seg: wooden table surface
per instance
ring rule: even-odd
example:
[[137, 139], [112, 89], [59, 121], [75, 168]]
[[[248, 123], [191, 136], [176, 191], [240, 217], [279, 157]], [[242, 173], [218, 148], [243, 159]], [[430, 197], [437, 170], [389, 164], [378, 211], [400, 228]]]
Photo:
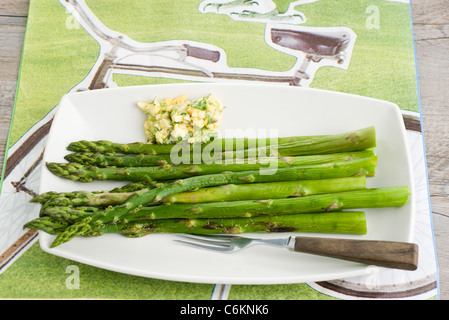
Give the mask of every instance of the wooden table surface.
[[[433, 223], [438, 259], [440, 283], [440, 300], [449, 300], [449, 250], [447, 250], [449, 243], [449, 92], [447, 88], [449, 84], [449, 17], [448, 0], [411, 0], [418, 73], [423, 120], [423, 129], [425, 142]], [[0, 0], [0, 142], [0, 159], [4, 158], [5, 147], [9, 129], [16, 89], [18, 72], [28, 11], [29, 0]], [[3, 162], [0, 161], [0, 171]]]

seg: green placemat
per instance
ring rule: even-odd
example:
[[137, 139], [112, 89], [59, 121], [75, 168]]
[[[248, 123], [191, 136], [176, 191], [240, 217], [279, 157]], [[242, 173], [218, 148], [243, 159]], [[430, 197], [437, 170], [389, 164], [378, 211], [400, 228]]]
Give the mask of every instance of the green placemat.
[[[291, 299], [302, 300], [372, 298], [436, 298], [438, 293], [437, 270], [428, 198], [420, 120], [420, 113], [410, 9], [408, 1], [329, 0], [313, 1], [209, 1], [191, 0], [177, 1], [137, 0], [31, 0], [14, 113], [9, 140], [9, 148], [2, 179], [2, 191], [0, 201], [0, 252], [5, 252], [0, 269], [0, 298], [129, 299]], [[362, 95], [394, 102], [402, 109], [410, 138], [417, 176], [418, 212], [419, 243], [424, 250], [424, 260], [415, 274], [395, 272], [379, 276], [375, 286], [368, 285], [370, 279], [362, 278], [303, 284], [250, 286], [184, 283], [144, 278], [107, 271], [53, 256], [42, 251], [33, 233], [24, 233], [22, 225], [39, 214], [36, 206], [28, 203], [32, 195], [38, 192], [41, 158], [52, 117], [62, 96], [73, 90], [95, 90], [105, 86], [123, 86], [191, 81], [229, 80], [241, 69], [246, 70], [244, 78], [250, 81], [269, 78], [276, 82], [285, 82], [285, 77], [293, 84]], [[290, 43], [270, 37], [267, 32], [277, 28], [284, 34], [312, 33], [308, 45], [293, 48]], [[195, 46], [191, 54], [198, 65], [181, 64], [163, 44], [168, 43], [185, 48]], [[334, 46], [335, 56], [324, 55], [320, 45], [342, 28], [350, 32]], [[149, 64], [146, 56], [136, 54], [140, 49], [159, 46], [164, 49]], [[135, 47], [113, 50], [119, 34]], [[297, 71], [307, 54], [313, 59], [301, 72], [309, 77], [303, 79]]]

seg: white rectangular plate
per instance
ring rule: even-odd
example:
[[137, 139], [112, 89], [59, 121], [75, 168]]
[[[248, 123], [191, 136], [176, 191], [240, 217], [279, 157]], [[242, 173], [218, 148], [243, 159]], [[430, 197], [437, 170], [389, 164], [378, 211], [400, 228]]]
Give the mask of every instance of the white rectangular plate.
[[[65, 162], [66, 148], [70, 142], [80, 140], [107, 140], [126, 143], [144, 140], [143, 123], [145, 116], [135, 103], [140, 100], [150, 101], [154, 98], [175, 97], [184, 93], [190, 99], [200, 98], [212, 93], [226, 106], [220, 130], [223, 134], [230, 131], [249, 133], [259, 130], [277, 130], [279, 136], [288, 136], [334, 134], [375, 125], [377, 137], [376, 151], [379, 157], [376, 176], [368, 179], [368, 187], [381, 187], [407, 185], [411, 191], [411, 197], [407, 204], [400, 208], [366, 209], [368, 234], [361, 236], [321, 234], [318, 236], [401, 241], [411, 241], [414, 212], [414, 199], [411, 164], [401, 112], [394, 103], [347, 94], [305, 88], [246, 84], [173, 84], [105, 89], [69, 94], [62, 98], [51, 129], [44, 157], [45, 162]], [[55, 236], [40, 231], [40, 244], [43, 250], [52, 254], [97, 267], [133, 275], [177, 281], [235, 284], [270, 284], [293, 283], [330, 280], [367, 274], [373, 269], [361, 264], [305, 254], [294, 253], [284, 249], [262, 246], [255, 246], [233, 254], [216, 253], [187, 247], [173, 241], [177, 236], [169, 234], [155, 234], [140, 238], [128, 238], [115, 234], [109, 234], [94, 238], [77, 238], [55, 248], [49, 248]], [[57, 178], [43, 166], [40, 191], [109, 190], [120, 184], [109, 181], [83, 183]], [[277, 237], [291, 234], [259, 235], [265, 237]]]

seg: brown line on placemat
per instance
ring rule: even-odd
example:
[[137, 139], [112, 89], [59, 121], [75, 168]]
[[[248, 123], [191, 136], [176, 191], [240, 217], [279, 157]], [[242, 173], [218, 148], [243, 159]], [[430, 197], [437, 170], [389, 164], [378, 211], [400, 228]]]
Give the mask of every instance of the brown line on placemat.
[[23, 158], [28, 154], [31, 150], [44, 136], [48, 134], [53, 120], [53, 118], [43, 125], [38, 129], [8, 158], [6, 165], [5, 170], [4, 178], [6, 178]]
[[124, 70], [129, 70], [149, 72], [158, 73], [166, 73], [183, 75], [188, 76], [192, 76], [209, 78], [212, 77], [218, 79], [234, 79], [250, 81], [274, 82], [285, 83], [289, 83], [292, 79], [292, 77], [285, 76], [285, 77], [265, 75], [256, 75], [248, 74], [216, 72], [212, 72], [208, 74], [201, 70], [193, 70], [178, 68], [167, 67], [151, 66], [147, 66], [132, 64], [117, 63], [113, 65], [113, 69]]
[[321, 282], [316, 282], [316, 284], [322, 287], [344, 295], [365, 298], [391, 299], [405, 298], [425, 293], [437, 288], [437, 284], [436, 281], [431, 282], [420, 287], [415, 288], [407, 290], [400, 291], [394, 292], [378, 292], [360, 291], [342, 287], [334, 283], [325, 281]]
[[407, 130], [421, 132], [421, 123], [419, 119], [408, 117], [404, 115], [403, 118], [404, 123]]
[[39, 156], [32, 165], [25, 173], [23, 177], [19, 180], [21, 181], [11, 182], [12, 186], [13, 185], [17, 192], [22, 191], [28, 194], [33, 197], [37, 196], [37, 193], [30, 189], [25, 186], [28, 178], [31, 173], [36, 169], [43, 159], [44, 153], [45, 148]]
[[22, 251], [22, 249], [26, 247], [38, 234], [38, 232], [34, 230], [29, 230], [23, 235], [4, 252], [0, 255], [0, 271], [15, 257]]
[[211, 298], [213, 300], [226, 300], [228, 297], [228, 293], [227, 295], [226, 291], [229, 291], [228, 286], [232, 286], [231, 285], [225, 284], [215, 284]]

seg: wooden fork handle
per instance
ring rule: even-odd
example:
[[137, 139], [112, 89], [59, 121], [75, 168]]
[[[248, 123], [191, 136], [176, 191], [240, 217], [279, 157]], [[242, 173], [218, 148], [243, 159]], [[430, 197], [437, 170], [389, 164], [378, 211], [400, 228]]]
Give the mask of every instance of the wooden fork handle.
[[296, 236], [293, 250], [297, 252], [307, 253], [363, 263], [365, 264], [407, 270], [416, 270], [418, 263], [418, 247], [416, 244], [404, 242], [384, 241], [361, 240], [345, 239], [306, 237]]

